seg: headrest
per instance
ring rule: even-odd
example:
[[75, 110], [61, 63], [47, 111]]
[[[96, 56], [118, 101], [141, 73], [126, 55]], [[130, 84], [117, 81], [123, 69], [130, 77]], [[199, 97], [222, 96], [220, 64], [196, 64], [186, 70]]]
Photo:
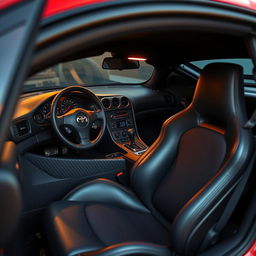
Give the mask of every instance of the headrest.
[[245, 109], [244, 97], [243, 82], [243, 69], [240, 65], [225, 63], [213, 63], [207, 65], [203, 70], [198, 81], [192, 104], [202, 119], [211, 123], [225, 127], [230, 119], [235, 117], [242, 126], [247, 120], [247, 115]]

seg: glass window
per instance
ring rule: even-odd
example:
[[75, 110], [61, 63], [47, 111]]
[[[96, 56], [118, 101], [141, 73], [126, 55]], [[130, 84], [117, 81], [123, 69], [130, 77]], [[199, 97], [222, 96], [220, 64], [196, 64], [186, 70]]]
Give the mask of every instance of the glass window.
[[102, 63], [105, 57], [109, 57], [112, 55], [109, 53], [102, 54], [104, 55], [94, 57], [86, 58], [58, 64], [40, 72], [30, 77], [24, 84], [23, 91], [26, 92], [38, 90], [51, 89], [60, 88], [75, 85], [90, 86], [105, 85], [116, 84], [139, 84], [148, 81], [151, 77], [154, 70], [154, 67], [148, 64], [144, 61], [140, 61], [140, 68], [131, 70], [106, 70], [102, 68]]
[[194, 61], [190, 63], [192, 64], [199, 68], [199, 69], [203, 69], [207, 64], [218, 62], [227, 63], [233, 63], [241, 65], [244, 69], [244, 75], [248, 75], [251, 76], [253, 71], [253, 63], [251, 59], [244, 59], [240, 58], [242, 59], [214, 59], [210, 60]]

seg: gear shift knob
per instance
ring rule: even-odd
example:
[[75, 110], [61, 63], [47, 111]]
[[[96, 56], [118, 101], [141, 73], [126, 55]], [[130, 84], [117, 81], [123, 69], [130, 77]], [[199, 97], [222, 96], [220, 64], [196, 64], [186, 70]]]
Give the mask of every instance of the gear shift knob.
[[127, 130], [127, 134], [128, 134], [130, 140], [130, 144], [133, 145], [135, 142], [135, 130], [132, 128], [131, 128]]

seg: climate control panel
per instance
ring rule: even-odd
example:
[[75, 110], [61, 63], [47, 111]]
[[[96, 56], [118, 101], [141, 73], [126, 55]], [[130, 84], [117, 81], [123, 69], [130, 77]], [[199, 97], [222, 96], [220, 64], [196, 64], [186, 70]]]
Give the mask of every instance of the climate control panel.
[[126, 142], [129, 138], [127, 132], [127, 130], [131, 128], [135, 128], [135, 124], [133, 118], [133, 114], [131, 109], [127, 109], [126, 111], [119, 111], [115, 110], [109, 111], [106, 112], [107, 121], [112, 137], [117, 141], [121, 143], [122, 143]]

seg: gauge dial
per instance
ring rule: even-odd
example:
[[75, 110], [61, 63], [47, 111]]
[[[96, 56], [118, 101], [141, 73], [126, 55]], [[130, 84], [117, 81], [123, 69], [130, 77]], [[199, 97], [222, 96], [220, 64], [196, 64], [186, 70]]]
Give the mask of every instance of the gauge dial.
[[72, 99], [64, 99], [61, 104], [60, 106], [60, 110], [61, 114], [65, 114], [66, 113], [70, 110], [76, 108], [77, 108], [77, 103]]
[[43, 124], [45, 122], [44, 115], [40, 110], [37, 110], [34, 114], [33, 118], [35, 122], [39, 124]]
[[44, 104], [42, 110], [44, 117], [45, 120], [49, 120], [50, 118], [51, 104], [51, 102], [48, 102]]

